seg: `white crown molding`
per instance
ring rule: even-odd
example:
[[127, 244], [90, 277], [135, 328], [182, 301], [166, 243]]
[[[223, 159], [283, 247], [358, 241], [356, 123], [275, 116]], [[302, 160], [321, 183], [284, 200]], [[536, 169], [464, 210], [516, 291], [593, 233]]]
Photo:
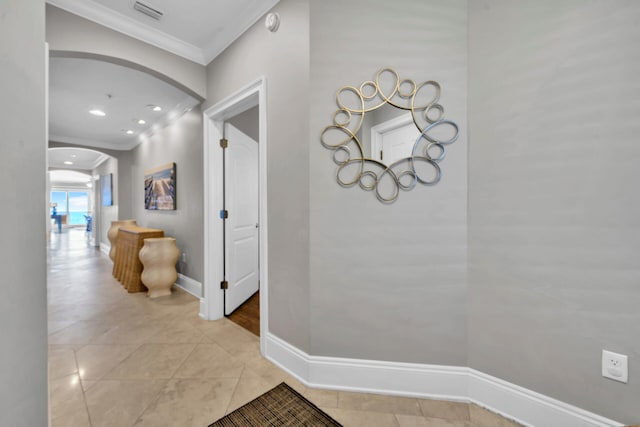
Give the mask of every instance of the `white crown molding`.
[[[52, 166], [50, 163], [49, 167], [59, 167], [65, 169], [73, 169], [92, 170], [97, 168], [101, 164], [111, 156], [99, 151], [81, 147], [52, 147], [47, 150], [84, 150], [93, 152], [99, 155], [94, 162], [87, 168], [79, 168], [74, 165]], [[56, 139], [56, 141], [61, 142], [66, 142], [64, 141], [60, 141], [60, 139]]]
[[200, 299], [202, 296], [202, 284], [199, 282], [182, 274], [178, 274], [178, 279], [175, 286], [196, 297]]
[[128, 151], [140, 144], [140, 140], [136, 138], [129, 143], [116, 145], [115, 144], [106, 142], [66, 136], [51, 134], [48, 141], [52, 141], [72, 144], [84, 147], [89, 147], [106, 149], [118, 151]]
[[202, 65], [207, 65], [202, 49], [156, 29], [148, 25], [117, 12], [91, 0], [45, 0], [50, 4], [101, 25], [152, 45], [184, 58]]
[[96, 169], [98, 167], [110, 157], [110, 156], [99, 151], [100, 155], [93, 164], [92, 167], [92, 169]]
[[467, 367], [461, 367], [377, 361], [311, 356], [273, 335], [267, 333], [264, 356], [308, 386], [317, 388], [374, 393], [451, 401], [471, 402], [529, 427], [622, 427], [621, 423], [609, 419]]
[[260, 7], [245, 11], [245, 14], [249, 16], [249, 18], [246, 25], [234, 27], [233, 25], [226, 28], [220, 33], [220, 37], [217, 37], [208, 42], [202, 49], [205, 65], [210, 63], [214, 59], [257, 22], [263, 17], [265, 13], [275, 6], [280, 0], [264, 0], [260, 3]]

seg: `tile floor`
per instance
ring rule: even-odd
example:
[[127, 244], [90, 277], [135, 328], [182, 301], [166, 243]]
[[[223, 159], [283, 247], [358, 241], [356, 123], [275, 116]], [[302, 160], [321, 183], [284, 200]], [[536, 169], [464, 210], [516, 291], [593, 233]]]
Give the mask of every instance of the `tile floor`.
[[308, 388], [261, 356], [257, 337], [228, 320], [204, 321], [198, 317], [199, 300], [177, 289], [171, 296], [150, 300], [144, 293], [128, 294], [112, 276], [110, 259], [88, 245], [84, 230], [72, 229], [50, 235], [48, 257], [49, 381], [51, 423], [53, 427], [100, 426], [121, 427], [138, 426], [203, 427], [284, 381], [346, 426], [441, 427], [512, 427], [517, 425], [477, 406], [458, 403], [322, 390]]

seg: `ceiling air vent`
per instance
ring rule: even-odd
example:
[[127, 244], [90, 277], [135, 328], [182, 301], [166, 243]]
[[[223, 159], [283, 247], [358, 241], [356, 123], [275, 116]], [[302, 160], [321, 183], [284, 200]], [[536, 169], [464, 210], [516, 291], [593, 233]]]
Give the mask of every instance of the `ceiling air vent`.
[[134, 9], [156, 20], [160, 20], [163, 15], [164, 14], [160, 11], [150, 6], [140, 2], [141, 1], [136, 1], [133, 6]]

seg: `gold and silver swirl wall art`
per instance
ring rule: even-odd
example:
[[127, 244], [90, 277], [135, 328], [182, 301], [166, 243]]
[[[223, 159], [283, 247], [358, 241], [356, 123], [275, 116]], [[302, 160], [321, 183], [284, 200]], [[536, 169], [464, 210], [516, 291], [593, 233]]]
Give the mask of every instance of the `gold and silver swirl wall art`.
[[445, 110], [439, 102], [441, 91], [439, 83], [430, 80], [418, 84], [410, 79], [402, 79], [394, 69], [385, 68], [378, 71], [374, 80], [364, 82], [358, 87], [345, 85], [337, 91], [336, 98], [338, 108], [333, 115], [333, 123], [322, 130], [321, 142], [324, 147], [333, 151], [333, 160], [338, 166], [336, 176], [338, 183], [344, 187], [360, 186], [363, 190], [372, 191], [382, 203], [393, 203], [398, 197], [401, 190], [410, 191], [419, 184], [428, 186], [438, 184], [443, 173], [440, 164], [446, 156], [446, 147], [458, 139], [459, 129], [457, 124], [444, 118]]

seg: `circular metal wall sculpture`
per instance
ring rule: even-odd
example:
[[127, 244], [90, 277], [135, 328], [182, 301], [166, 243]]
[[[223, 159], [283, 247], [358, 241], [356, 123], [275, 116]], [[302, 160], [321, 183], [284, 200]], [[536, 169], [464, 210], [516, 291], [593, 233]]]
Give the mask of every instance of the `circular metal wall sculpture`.
[[[359, 88], [351, 86], [344, 86], [337, 91], [336, 98], [338, 108], [333, 115], [333, 123], [322, 130], [321, 142], [324, 147], [333, 151], [333, 160], [338, 166], [336, 177], [339, 184], [344, 187], [351, 187], [357, 184], [364, 190], [374, 191], [377, 198], [384, 203], [393, 203], [398, 197], [401, 190], [410, 191], [419, 183], [425, 185], [435, 185], [440, 181], [442, 172], [439, 163], [446, 157], [446, 146], [456, 141], [459, 134], [458, 125], [452, 121], [444, 119], [444, 107], [439, 103], [441, 88], [437, 82], [431, 80], [418, 84], [409, 79], [401, 79], [395, 69], [385, 68], [378, 71], [374, 81], [364, 81]], [[382, 150], [378, 159], [366, 152], [363, 142], [364, 128], [368, 127], [373, 128], [367, 120], [372, 116], [382, 114], [381, 109], [387, 105], [398, 108], [417, 129], [415, 141], [411, 139], [410, 155], [399, 159], [393, 159], [389, 165], [382, 162]]]

